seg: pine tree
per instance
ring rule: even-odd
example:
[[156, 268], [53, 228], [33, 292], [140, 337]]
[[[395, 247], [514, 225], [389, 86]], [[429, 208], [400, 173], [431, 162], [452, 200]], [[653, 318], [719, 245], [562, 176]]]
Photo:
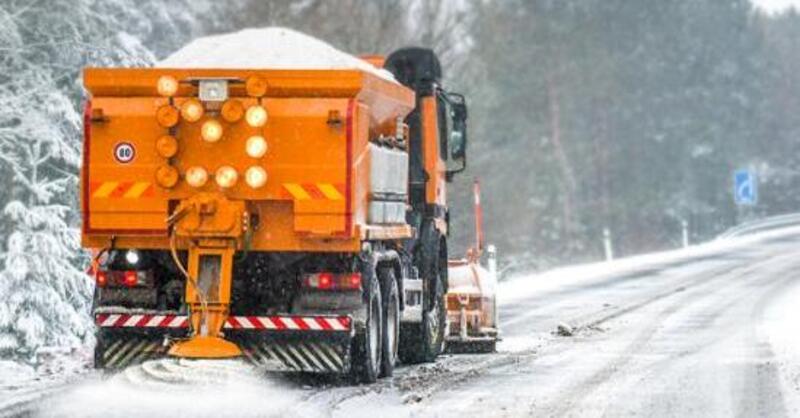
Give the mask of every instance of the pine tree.
[[10, 199], [3, 207], [4, 218], [12, 231], [8, 237], [3, 261], [4, 267], [0, 274], [0, 291], [5, 303], [0, 304], [0, 354], [27, 355], [41, 345], [73, 345], [86, 336], [90, 325], [85, 315], [91, 289], [89, 279], [80, 269], [79, 236], [75, 227], [70, 198], [77, 184], [75, 174], [79, 165], [80, 153], [74, 137], [79, 130], [80, 119], [70, 100], [55, 87], [48, 73], [34, 65], [21, 54], [14, 56], [6, 55], [4, 68], [14, 70], [15, 77], [0, 84], [0, 96], [4, 102], [0, 112], [0, 162], [12, 173]]
[[172, 40], [175, 48], [191, 33], [190, 18], [181, 8], [186, 2], [135, 1], [53, 0], [45, 2], [4, 0], [0, 12], [0, 173], [8, 174], [5, 190], [1, 193], [2, 229], [9, 234], [0, 245], [0, 300], [0, 355], [29, 358], [42, 346], [73, 346], [87, 340], [92, 330], [89, 309], [93, 285], [84, 272], [89, 257], [80, 249], [78, 225], [80, 218], [77, 208], [78, 170], [80, 166], [82, 90], [79, 83], [80, 69], [88, 65], [121, 66], [148, 66], [157, 58], [139, 39], [146, 39], [164, 52], [172, 48], [164, 43]]

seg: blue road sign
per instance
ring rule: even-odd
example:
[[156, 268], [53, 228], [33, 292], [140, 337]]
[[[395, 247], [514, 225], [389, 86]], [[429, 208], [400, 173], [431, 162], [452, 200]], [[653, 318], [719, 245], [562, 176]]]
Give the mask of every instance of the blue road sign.
[[737, 170], [734, 174], [734, 200], [737, 205], [753, 205], [757, 204], [757, 181], [755, 173], [749, 170]]

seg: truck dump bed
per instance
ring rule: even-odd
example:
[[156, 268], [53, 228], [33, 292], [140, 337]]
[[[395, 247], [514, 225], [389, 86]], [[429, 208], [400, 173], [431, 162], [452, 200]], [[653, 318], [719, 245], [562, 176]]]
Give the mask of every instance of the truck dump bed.
[[[87, 103], [82, 186], [83, 244], [88, 247], [107, 248], [112, 237], [119, 248], [168, 248], [168, 218], [178, 203], [199, 193], [218, 193], [233, 201], [246, 201], [254, 224], [250, 249], [264, 251], [359, 251], [360, 240], [370, 233], [399, 237], [410, 234], [410, 227], [398, 219], [377, 223], [369, 218], [370, 203], [374, 198], [375, 172], [371, 162], [386, 153], [370, 141], [382, 137], [395, 137], [405, 117], [416, 104], [413, 91], [363, 70], [129, 69], [92, 69], [85, 70], [84, 81], [92, 100]], [[227, 101], [198, 101], [200, 81], [225, 80]], [[262, 136], [268, 145], [265, 155], [255, 158], [245, 152], [249, 138]], [[234, 186], [222, 188], [215, 177], [221, 167], [232, 167], [239, 176]], [[264, 186], [253, 188], [245, 180], [250, 167], [260, 167], [268, 174]], [[247, 111], [256, 105], [265, 108], [268, 121], [261, 127], [248, 123]], [[223, 132], [218, 141], [205, 141], [201, 132], [207, 121], [216, 121]], [[197, 188], [186, 182], [188, 169], [203, 168], [209, 180]], [[177, 89], [171, 94], [159, 93], [159, 84], [177, 80]], [[187, 113], [187, 102], [202, 104], [202, 115], [194, 122], [197, 113]]]

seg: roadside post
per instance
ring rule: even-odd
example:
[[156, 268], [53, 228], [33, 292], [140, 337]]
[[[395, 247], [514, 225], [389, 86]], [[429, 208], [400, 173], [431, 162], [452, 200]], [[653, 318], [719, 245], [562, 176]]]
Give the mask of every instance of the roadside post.
[[609, 228], [603, 228], [603, 243], [606, 261], [611, 261], [614, 257], [611, 236]]
[[682, 244], [683, 248], [685, 248], [689, 247], [690, 242], [689, 241], [688, 221], [684, 219], [684, 220], [681, 221], [682, 229]]

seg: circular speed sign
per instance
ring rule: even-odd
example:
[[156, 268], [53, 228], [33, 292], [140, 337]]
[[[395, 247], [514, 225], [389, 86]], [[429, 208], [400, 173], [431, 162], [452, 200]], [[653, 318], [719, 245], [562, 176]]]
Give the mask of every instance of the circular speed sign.
[[128, 163], [132, 161], [135, 156], [135, 149], [133, 145], [127, 142], [121, 142], [116, 145], [114, 149], [114, 156], [116, 160], [120, 163]]

